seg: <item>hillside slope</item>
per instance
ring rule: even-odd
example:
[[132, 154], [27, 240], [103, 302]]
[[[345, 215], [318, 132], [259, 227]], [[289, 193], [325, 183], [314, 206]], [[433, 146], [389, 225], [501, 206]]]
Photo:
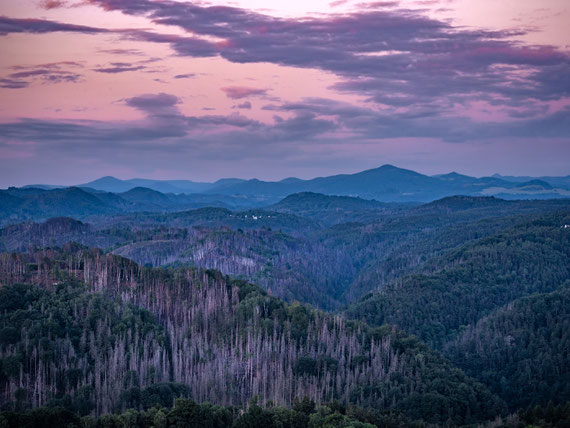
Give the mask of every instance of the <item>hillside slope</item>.
[[[100, 413], [132, 405], [141, 406], [136, 397], [156, 382], [173, 382], [186, 385], [195, 401], [242, 405], [255, 395], [275, 403], [291, 405], [293, 398], [306, 396], [318, 402], [335, 399], [364, 406], [403, 411], [412, 418], [441, 424], [449, 419], [459, 424], [488, 419], [501, 412], [503, 405], [480, 384], [476, 383], [417, 340], [392, 327], [372, 328], [296, 304], [289, 305], [269, 296], [253, 285], [228, 279], [217, 272], [192, 269], [143, 269], [128, 260], [115, 256], [107, 256], [96, 250], [69, 247], [66, 251], [48, 251], [26, 255], [0, 255], [0, 276], [4, 284], [27, 282], [42, 286], [4, 286], [4, 327], [19, 317], [37, 320], [22, 326], [22, 331], [7, 331], [1, 349], [3, 368], [9, 360], [2, 387], [7, 394], [3, 400], [30, 400], [35, 406], [68, 394], [72, 400], [84, 400]], [[66, 297], [78, 292], [80, 301], [93, 299], [66, 277], [64, 272], [88, 283], [87, 293], [101, 293], [103, 300], [110, 298], [119, 303], [82, 304]], [[121, 305], [131, 305], [153, 312], [157, 322], [141, 311], [124, 319], [128, 311]], [[93, 349], [90, 360], [77, 358], [88, 349]], [[66, 382], [71, 372], [87, 374], [75, 377], [73, 383]], [[98, 354], [99, 344], [107, 344], [109, 352]], [[44, 308], [39, 318], [27, 312]], [[55, 334], [45, 335], [50, 328]]]
[[561, 289], [551, 293], [534, 295], [519, 299], [483, 318], [476, 325], [471, 326], [456, 339], [445, 345], [444, 350], [447, 357], [469, 374], [487, 385], [498, 394], [514, 409], [539, 405], [546, 406], [550, 400], [555, 404], [564, 404], [570, 400], [570, 280]]
[[494, 310], [520, 297], [534, 293], [554, 291], [570, 277], [570, 229], [563, 226], [570, 224], [570, 211], [564, 210], [558, 213], [546, 215], [541, 218], [456, 249], [446, 256], [437, 257], [424, 267], [421, 274], [415, 274], [393, 281], [376, 293], [367, 295], [364, 299], [348, 307], [346, 313], [350, 318], [363, 319], [374, 324], [392, 323], [438, 348], [459, 333], [463, 327], [474, 323]]

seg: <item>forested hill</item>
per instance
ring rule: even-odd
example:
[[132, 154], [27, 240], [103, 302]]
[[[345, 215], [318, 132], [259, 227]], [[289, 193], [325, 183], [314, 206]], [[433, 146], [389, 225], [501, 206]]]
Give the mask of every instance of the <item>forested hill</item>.
[[554, 405], [563, 404], [570, 401], [570, 280], [563, 287], [552, 293], [534, 295], [521, 298], [483, 318], [475, 325], [468, 328], [456, 339], [445, 345], [445, 355], [470, 375], [482, 381], [509, 403], [512, 409], [532, 407], [538, 404], [546, 405], [551, 400]]
[[[291, 302], [297, 300], [326, 309], [335, 309], [414, 271], [420, 270], [428, 259], [444, 254], [454, 248], [541, 216], [546, 212], [567, 208], [569, 201], [506, 201], [493, 198], [469, 197], [452, 197], [421, 206], [389, 205], [347, 197], [335, 197], [313, 194], [288, 196], [281, 208], [260, 209], [237, 212], [214, 207], [171, 213], [136, 213], [108, 217], [87, 223], [68, 218], [55, 218], [42, 223], [25, 223], [8, 226], [0, 230], [0, 251], [34, 252], [38, 249], [63, 245], [71, 241], [92, 247], [98, 247], [133, 260], [142, 265], [159, 266], [188, 265], [219, 270], [226, 274], [258, 284], [276, 296]], [[348, 218], [352, 222], [329, 225]], [[274, 212], [285, 207], [292, 212]]]
[[267, 208], [273, 211], [292, 214], [311, 219], [327, 226], [341, 223], [352, 222], [372, 222], [392, 215], [396, 215], [400, 212], [410, 208], [417, 204], [407, 203], [409, 204], [386, 203], [356, 197], [342, 196], [332, 196], [310, 192], [300, 192], [302, 193], [291, 194], [276, 204]]
[[570, 226], [570, 211], [564, 210], [554, 214], [550, 214], [528, 223], [524, 223], [494, 235], [460, 247], [447, 255], [435, 258], [423, 268], [423, 273], [411, 275], [394, 281], [376, 293], [368, 295], [360, 301], [349, 306], [346, 313], [350, 318], [363, 319], [374, 324], [393, 323], [408, 332], [416, 335], [429, 344], [439, 348], [448, 340], [452, 339], [466, 326], [474, 323], [494, 310], [520, 297], [534, 293], [553, 292], [570, 277]]
[[421, 273], [405, 276], [389, 283], [380, 290], [349, 306], [345, 312], [348, 317], [363, 320], [373, 324], [392, 323], [438, 349], [455, 364], [486, 385], [506, 402], [512, 410], [538, 405], [546, 407], [551, 402], [563, 405], [570, 400], [570, 361], [568, 337], [570, 318], [570, 211], [564, 210], [543, 215], [485, 238], [477, 240], [434, 258], [423, 265]]
[[422, 419], [427, 422], [464, 424], [492, 418], [503, 410], [502, 402], [416, 339], [390, 326], [372, 328], [296, 304], [288, 305], [248, 283], [229, 279], [214, 271], [191, 269], [160, 269], [142, 268], [129, 260], [82, 247], [68, 246], [62, 250], [48, 250], [31, 254], [4, 254], [0, 256], [0, 299], [1, 317], [0, 346], [2, 403], [14, 406], [60, 404], [83, 414], [98, 414], [130, 408], [143, 409], [179, 396], [191, 395], [198, 402], [243, 405], [254, 395], [275, 403], [290, 405], [296, 397], [307, 397], [318, 402], [336, 400], [379, 409], [400, 411], [412, 419]]
[[6, 225], [28, 220], [44, 220], [51, 217], [66, 216], [82, 219], [92, 216], [106, 216], [145, 211], [152, 212], [168, 212], [210, 207], [242, 209], [260, 205], [254, 198], [246, 199], [229, 195], [223, 196], [212, 194], [201, 194], [189, 195], [169, 193], [165, 194], [147, 188], [137, 187], [123, 193], [114, 193], [99, 191], [87, 188], [68, 187], [47, 190], [39, 188], [11, 188], [4, 190], [0, 190], [0, 225]]

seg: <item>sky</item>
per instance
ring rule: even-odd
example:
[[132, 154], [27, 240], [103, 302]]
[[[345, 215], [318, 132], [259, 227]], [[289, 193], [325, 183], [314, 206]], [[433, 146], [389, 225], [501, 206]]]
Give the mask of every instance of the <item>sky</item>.
[[1, 0], [0, 9], [0, 187], [37, 183], [80, 184], [108, 174], [123, 179], [135, 177], [211, 181], [226, 177], [277, 180], [292, 176], [303, 178], [355, 172], [389, 163], [431, 175], [455, 171], [471, 175], [570, 175], [570, 5], [567, 0], [389, 0], [188, 1], [182, 0]]

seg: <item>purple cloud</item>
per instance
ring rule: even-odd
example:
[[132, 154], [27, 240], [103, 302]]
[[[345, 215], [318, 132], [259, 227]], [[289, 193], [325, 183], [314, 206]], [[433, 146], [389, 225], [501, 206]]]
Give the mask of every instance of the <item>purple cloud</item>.
[[165, 109], [169, 109], [180, 103], [179, 98], [173, 95], [162, 93], [157, 94], [146, 94], [130, 98], [125, 100], [125, 103], [130, 106], [146, 112], [152, 112], [161, 111]]
[[132, 30], [122, 33], [123, 36], [131, 39], [149, 42], [169, 44], [179, 55], [197, 57], [208, 57], [217, 56], [220, 50], [219, 46], [215, 43], [210, 42], [206, 40], [195, 37], [187, 37], [175, 35], [163, 34], [159, 34], [141, 30]]
[[219, 88], [224, 92], [228, 98], [233, 99], [240, 99], [248, 97], [253, 96], [265, 95], [267, 91], [266, 89], [255, 88], [238, 86], [230, 86], [226, 87]]
[[44, 9], [49, 10], [59, 8], [66, 6], [66, 1], [62, 0], [42, 0], [39, 2], [39, 6]]
[[[417, 11], [397, 10], [396, 2], [377, 2], [350, 14], [295, 19], [274, 17], [234, 7], [209, 7], [189, 2], [134, 0], [89, 0], [105, 9], [150, 18], [154, 23], [181, 27], [189, 35], [163, 34], [140, 30], [122, 30], [114, 32], [125, 39], [167, 44], [177, 55], [195, 57], [221, 57], [236, 63], [265, 63], [324, 70], [338, 76], [332, 89], [364, 96], [368, 101], [357, 106], [332, 100], [310, 98], [298, 102], [267, 105], [263, 108], [275, 113], [274, 122], [264, 123], [239, 114], [227, 115], [184, 116], [179, 109], [180, 100], [171, 94], [147, 94], [123, 100], [125, 104], [144, 113], [145, 120], [125, 123], [33, 121], [28, 119], [0, 125], [0, 135], [8, 140], [45, 142], [45, 147], [63, 147], [70, 150], [102, 149], [115, 143], [127, 151], [142, 141], [145, 150], [191, 150], [199, 155], [258, 151], [271, 147], [277, 153], [286, 152], [296, 145], [311, 143], [321, 146], [404, 138], [429, 138], [454, 142], [526, 137], [564, 139], [570, 135], [570, 113], [568, 109], [552, 110], [548, 102], [570, 96], [570, 56], [550, 46], [529, 46], [513, 41], [517, 34], [512, 32], [472, 30], [455, 27], [449, 23], [430, 18]], [[10, 29], [16, 32], [78, 31], [87, 32], [107, 31], [40, 20], [9, 20], [8, 24], [0, 19], [0, 33], [5, 34]], [[265, 96], [268, 89], [228, 86], [220, 89], [242, 109], [252, 108], [248, 97]], [[480, 103], [507, 116], [509, 120], [480, 122], [465, 114], [473, 103]], [[23, 69], [14, 73], [29, 73], [26, 77], [7, 76], [0, 83], [13, 88], [24, 87], [28, 80], [59, 75], [41, 72], [39, 67], [33, 70]], [[98, 66], [100, 72], [121, 72], [144, 65], [134, 62]], [[191, 73], [174, 75], [177, 79], [193, 77]]]
[[[67, 121], [26, 119], [0, 124], [0, 150], [16, 143], [33, 143], [35, 164], [49, 158], [51, 167], [54, 152], [60, 154], [57, 158], [75, 164], [77, 160], [89, 158], [106, 165], [138, 170], [143, 165], [159, 165], [162, 169], [166, 165], [173, 170], [188, 171], [188, 165], [207, 165], [219, 168], [225, 162], [232, 166], [244, 162], [254, 168], [258, 164], [281, 165], [293, 167], [301, 161], [314, 166], [316, 159], [322, 160], [331, 169], [331, 162], [339, 166], [346, 165], [346, 158], [351, 149], [347, 141], [355, 144], [354, 159], [362, 156], [362, 145], [367, 146], [364, 157], [377, 148], [371, 143], [380, 139], [393, 139], [413, 137], [445, 139], [449, 141], [476, 141], [505, 137], [524, 140], [530, 136], [554, 139], [547, 147], [560, 147], [565, 154], [565, 146], [555, 141], [566, 141], [570, 131], [570, 108], [541, 117], [502, 123], [489, 123], [482, 127], [466, 118], [434, 116], [428, 110], [423, 114], [404, 112], [397, 114], [323, 98], [308, 98], [298, 102], [267, 105], [265, 109], [277, 113], [272, 123], [263, 123], [240, 114], [220, 115], [186, 116], [177, 108], [182, 101], [172, 94], [161, 93], [141, 95], [122, 100], [126, 105], [145, 113], [146, 119], [127, 122], [87, 121]], [[343, 132], [348, 132], [349, 140]]]
[[113, 66], [111, 67], [96, 68], [92, 70], [94, 71], [104, 73], [113, 74], [127, 72], [132, 71], [136, 71], [145, 69], [147, 67], [141, 66]]
[[390, 8], [394, 8], [399, 6], [401, 2], [397, 1], [375, 1], [377, 2], [363, 3], [357, 3], [356, 6], [359, 9], [371, 9]]
[[[107, 10], [120, 10], [124, 13], [136, 15], [145, 14], [156, 23], [176, 26], [194, 33], [197, 37], [137, 35], [150, 41], [168, 43], [180, 55], [198, 56], [217, 55], [236, 63], [268, 62], [281, 65], [322, 69], [337, 74], [342, 80], [335, 88], [340, 91], [366, 93], [371, 101], [391, 106], [422, 110], [436, 106], [440, 112], [443, 98], [459, 103], [482, 100], [507, 104], [560, 99], [569, 89], [570, 83], [546, 78], [555, 69], [563, 75], [570, 75], [570, 55], [548, 46], [525, 46], [511, 40], [522, 32], [470, 30], [422, 15], [420, 11], [393, 9], [399, 4], [391, 0], [365, 4], [372, 7], [351, 14], [313, 18], [294, 19], [278, 18], [234, 7], [210, 6], [177, 2], [90, 0]], [[501, 68], [505, 64], [515, 67], [512, 74], [505, 74]], [[196, 37], [220, 38], [222, 42], [214, 43]], [[512, 85], [515, 73], [518, 85]]]
[[[106, 122], [88, 121], [77, 122], [24, 119], [16, 122], [0, 124], [0, 136], [11, 141], [32, 141], [48, 143], [44, 148], [67, 148], [71, 144], [87, 148], [121, 145], [136, 148], [141, 141], [162, 141], [166, 139], [172, 141], [171, 147], [184, 147], [189, 140], [206, 142], [210, 141], [218, 144], [222, 142], [250, 141], [254, 145], [271, 141], [281, 141], [285, 144], [294, 139], [313, 137], [333, 129], [334, 122], [318, 118], [317, 114], [304, 111], [296, 112], [291, 119], [277, 121], [273, 124], [264, 124], [237, 113], [226, 115], [185, 116], [178, 110], [179, 98], [170, 94], [160, 93], [158, 94], [145, 94], [123, 100], [125, 104], [142, 112], [147, 116], [147, 120], [142, 122], [121, 123], [115, 124]], [[159, 144], [153, 146], [158, 151], [163, 147]]]
[[175, 79], [182, 79], [195, 78], [196, 76], [196, 74], [194, 73], [187, 73], [185, 74], [179, 74], [174, 76]]
[[[560, 99], [570, 91], [570, 83], [562, 78], [548, 79], [555, 74], [562, 76], [570, 74], [570, 55], [548, 46], [525, 46], [510, 40], [521, 32], [469, 30], [454, 27], [449, 23], [433, 19], [414, 11], [390, 8], [397, 6], [395, 1], [367, 3], [375, 7], [344, 15], [297, 19], [278, 18], [234, 7], [216, 6], [209, 7], [191, 3], [138, 0], [89, 0], [107, 10], [119, 10], [126, 14], [145, 15], [158, 24], [177, 26], [192, 33], [192, 37], [152, 33], [141, 30], [120, 30], [121, 37], [170, 45], [178, 55], [198, 57], [220, 56], [232, 62], [267, 62], [290, 66], [322, 69], [337, 74], [341, 80], [334, 88], [340, 91], [355, 92], [367, 95], [369, 100], [384, 105], [422, 110], [429, 106], [442, 111], [442, 99], [461, 104], [481, 100], [491, 103], [500, 101], [505, 105]], [[41, 32], [54, 31], [100, 32], [105, 30], [41, 20], [16, 20], [2, 17], [0, 21], [0, 34], [15, 31]], [[98, 71], [112, 73], [131, 71], [128, 67], [99, 67]], [[507, 65], [514, 67], [511, 74], [505, 74], [501, 67]], [[212, 37], [219, 38], [220, 42], [211, 42]]]
[[14, 70], [18, 70], [5, 77], [2, 81], [2, 87], [16, 89], [24, 88], [29, 86], [31, 82], [38, 79], [44, 83], [53, 83], [76, 82], [80, 80], [82, 76], [76, 72], [63, 69], [63, 67], [82, 68], [82, 65], [75, 62], [70, 61], [64, 62], [42, 64], [35, 66], [16, 66], [10, 67]]
[[60, 62], [55, 62], [38, 64], [34, 66], [24, 65], [20, 65], [12, 66], [11, 69], [16, 70], [26, 70], [32, 68], [42, 68], [59, 70], [65, 67], [70, 67], [83, 68], [83, 65], [81, 63], [74, 61], [58, 61]]
[[112, 54], [115, 55], [119, 55], [123, 56], [127, 55], [136, 56], [143, 56], [144, 54], [143, 52], [137, 49], [122, 49], [119, 48], [115, 49], [100, 49], [99, 52]]
[[251, 109], [252, 107], [252, 106], [251, 102], [247, 101], [244, 102], [236, 105], [235, 108], [242, 109]]
[[11, 78], [0, 78], [0, 88], [13, 89], [18, 89], [25, 88], [29, 86], [29, 84], [27, 81], [10, 79]]
[[6, 35], [12, 33], [38, 33], [61, 32], [74, 32], [91, 34], [108, 32], [108, 30], [86, 26], [60, 23], [53, 21], [38, 19], [18, 19], [0, 16], [0, 35]]
[[348, 3], [349, 0], [336, 0], [329, 3], [329, 7], [333, 8], [341, 6], [347, 3]]

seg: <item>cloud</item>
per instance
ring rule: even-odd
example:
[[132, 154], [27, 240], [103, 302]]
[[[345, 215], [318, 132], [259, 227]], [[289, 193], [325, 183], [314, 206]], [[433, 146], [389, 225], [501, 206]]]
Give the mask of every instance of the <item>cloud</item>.
[[140, 30], [129, 30], [121, 33], [122, 36], [130, 39], [149, 42], [169, 44], [172, 49], [179, 55], [197, 57], [209, 57], [218, 56], [220, 49], [217, 44], [201, 38], [193, 37], [189, 37], [167, 34], [161, 34]]
[[[321, 163], [331, 170], [352, 163], [355, 169], [371, 161], [370, 157], [399, 152], [402, 145], [429, 153], [429, 159], [440, 159], [442, 150], [456, 150], [440, 141], [467, 142], [479, 152], [495, 148], [495, 141], [506, 141], [496, 153], [508, 149], [516, 154], [520, 142], [529, 145], [538, 138], [544, 147], [557, 148], [560, 154], [550, 159], [563, 158], [568, 151], [567, 138], [570, 133], [570, 109], [545, 114], [540, 118], [487, 123], [483, 126], [458, 115], [449, 117], [414, 114], [386, 112], [367, 106], [358, 106], [325, 98], [308, 98], [295, 102], [266, 105], [264, 109], [276, 113], [272, 122], [264, 123], [241, 114], [186, 116], [178, 109], [182, 101], [172, 93], [140, 94], [122, 101], [125, 105], [143, 112], [144, 119], [129, 121], [87, 121], [24, 119], [0, 124], [0, 147], [22, 147], [18, 156], [28, 156], [27, 165], [34, 165], [34, 171], [26, 170], [27, 179], [45, 159], [50, 159], [49, 168], [72, 165], [115, 165], [123, 170], [143, 171], [147, 168], [167, 168], [171, 171], [196, 172], [195, 167], [204, 164], [215, 170], [245, 163], [254, 174], [265, 173], [277, 167], [287, 169], [304, 163], [307, 173], [315, 175], [314, 166]], [[11, 164], [5, 163], [4, 168], [11, 168]]]
[[373, 9], [390, 8], [394, 8], [399, 6], [401, 2], [397, 1], [377, 1], [375, 2], [357, 3], [356, 6], [359, 9]]
[[0, 16], [0, 35], [6, 35], [12, 33], [38, 33], [61, 32], [69, 32], [90, 34], [105, 33], [109, 30], [79, 25], [61, 23], [53, 21], [40, 19], [19, 19]]
[[[369, 100], [378, 104], [421, 111], [429, 107], [441, 112], [451, 110], [444, 105], [452, 103], [462, 104], [478, 100], [511, 104], [560, 99], [569, 86], [556, 77], [555, 82], [542, 78], [554, 69], [562, 76], [570, 74], [570, 55], [550, 46], [527, 46], [513, 40], [524, 32], [475, 30], [459, 27], [427, 16], [422, 10], [399, 9], [396, 0], [367, 3], [354, 13], [305, 18], [280, 18], [235, 7], [203, 5], [185, 2], [156, 2], [145, 0], [118, 1], [114, 0], [89, 0], [107, 10], [119, 10], [126, 14], [145, 15], [156, 24], [177, 26], [192, 33], [194, 37], [139, 34], [135, 37], [170, 45], [181, 56], [219, 56], [236, 63], [270, 63], [288, 66], [319, 69], [336, 74], [341, 81], [333, 87], [337, 90], [367, 95]], [[506, 64], [514, 69], [506, 75], [500, 68]]]
[[265, 95], [267, 91], [266, 89], [255, 88], [239, 86], [230, 86], [226, 87], [219, 88], [224, 92], [228, 98], [233, 99], [240, 99], [249, 97], [254, 96]]
[[82, 77], [78, 72], [65, 69], [66, 66], [72, 69], [82, 68], [81, 64], [71, 61], [41, 64], [34, 66], [13, 66], [11, 70], [17, 70], [0, 80], [2, 82], [0, 86], [6, 88], [17, 89], [26, 88], [34, 81], [38, 80], [47, 84], [76, 82], [80, 81]]
[[[22, 121], [1, 125], [0, 135], [23, 141], [45, 141], [51, 146], [73, 142], [91, 148], [98, 141], [114, 142], [127, 149], [141, 141], [147, 150], [192, 150], [203, 153], [224, 147], [224, 154], [240, 150], [275, 148], [276, 152], [284, 152], [301, 144], [326, 146], [375, 142], [401, 138], [427, 138], [453, 142], [465, 142], [526, 135], [535, 138], [566, 138], [570, 135], [568, 110], [560, 107], [570, 95], [570, 57], [567, 53], [549, 46], [530, 46], [513, 40], [520, 34], [512, 31], [488, 31], [455, 27], [451, 23], [431, 18], [423, 12], [397, 8], [397, 2], [372, 2], [352, 13], [299, 18], [280, 18], [234, 7], [212, 6], [189, 2], [134, 0], [89, 0], [104, 9], [147, 18], [156, 24], [177, 26], [187, 33], [166, 34], [136, 29], [123, 29], [112, 32], [124, 39], [164, 44], [172, 49], [176, 55], [200, 58], [217, 57], [236, 63], [270, 63], [284, 66], [322, 70], [337, 77], [332, 90], [357, 95], [361, 101], [357, 105], [331, 100], [314, 98], [266, 105], [264, 109], [275, 113], [274, 122], [260, 122], [242, 114], [191, 116], [182, 115], [179, 98], [169, 94], [147, 94], [123, 100], [125, 104], [144, 113], [145, 119], [127, 123]], [[1, 18], [0, 33], [23, 32], [73, 31], [96, 34], [102, 30], [42, 20], [13, 20]], [[237, 109], [251, 110], [250, 97], [267, 98], [268, 89], [243, 86], [220, 87]], [[0, 83], [8, 88], [22, 88], [34, 79], [64, 79], [65, 73], [47, 73], [48, 67], [13, 71], [27, 76], [5, 76]], [[119, 73], [146, 66], [141, 62], [104, 64], [95, 68], [98, 72]], [[175, 79], [192, 78], [194, 73], [174, 74]]]
[[306, 111], [296, 112], [293, 118], [285, 120], [280, 120], [275, 123], [272, 130], [272, 134], [282, 140], [287, 141], [312, 138], [321, 134], [337, 129], [337, 124], [333, 121], [329, 119], [323, 119], [313, 112]]
[[66, 6], [66, 1], [62, 0], [42, 0], [37, 4], [42, 8], [49, 10], [59, 8]]
[[115, 49], [100, 49], [99, 52], [103, 53], [107, 53], [115, 55], [126, 56], [124, 55], [135, 56], [143, 56], [144, 54], [143, 52], [137, 49], [124, 49], [119, 48]]
[[153, 73], [160, 72], [156, 69], [148, 68], [147, 65], [158, 62], [162, 59], [153, 57], [132, 62], [112, 62], [106, 65], [99, 65], [91, 70], [102, 73], [113, 74], [135, 71], [144, 70], [149, 73]]
[[[122, 100], [127, 105], [144, 113], [146, 117], [142, 121], [121, 122], [79, 121], [56, 121], [25, 118], [15, 122], [0, 124], [0, 140], [4, 139], [8, 141], [30, 141], [42, 143], [45, 150], [75, 150], [81, 147], [86, 150], [100, 148], [108, 148], [114, 145], [128, 147], [133, 150], [139, 149], [139, 145], [150, 143], [151, 146], [163, 140], [184, 137], [190, 129], [188, 118], [182, 116], [177, 107], [180, 101], [176, 96], [163, 93], [157, 94], [145, 94]], [[156, 146], [157, 151], [163, 146]]]
[[174, 76], [175, 79], [182, 79], [195, 78], [196, 76], [196, 74], [194, 73], [187, 73], [185, 74], [179, 74]]
[[58, 61], [60, 62], [55, 62], [38, 64], [33, 66], [27, 65], [16, 65], [9, 68], [16, 70], [26, 70], [32, 68], [42, 68], [59, 70], [64, 67], [83, 68], [83, 64], [81, 62], [71, 61]]
[[34, 69], [36, 70], [31, 70], [13, 73], [9, 75], [10, 77], [15, 78], [25, 78], [33, 76], [40, 76], [47, 75], [54, 72], [52, 70], [44, 69]]
[[29, 84], [27, 81], [11, 79], [9, 78], [0, 78], [0, 88], [14, 89], [18, 89], [25, 88], [29, 86]]
[[[567, 53], [548, 46], [528, 46], [512, 40], [523, 32], [477, 30], [458, 27], [429, 17], [421, 10], [398, 9], [395, 0], [366, 3], [367, 7], [348, 14], [303, 18], [280, 18], [235, 7], [221, 6], [205, 6], [197, 3], [141, 0], [89, 0], [91, 4], [98, 5], [106, 10], [147, 17], [155, 23], [180, 27], [192, 35], [164, 34], [135, 29], [116, 30], [115, 33], [126, 39], [168, 44], [178, 55], [196, 57], [221, 57], [236, 63], [270, 63], [288, 66], [319, 69], [336, 74], [340, 81], [333, 86], [337, 91], [358, 93], [381, 106], [422, 111], [429, 107], [441, 112], [450, 111], [452, 104], [466, 104], [477, 100], [508, 105], [560, 99], [568, 92], [569, 82], [559, 77], [570, 74], [570, 57]], [[42, 20], [22, 20], [0, 18], [0, 34], [16, 31], [37, 32], [59, 31], [102, 32], [106, 30]], [[128, 67], [97, 67], [97, 71], [111, 73], [134, 71], [141, 64]], [[236, 90], [230, 88], [226, 93], [231, 99], [264, 94]], [[504, 73], [503, 66], [513, 67], [508, 73]]]
[[336, 0], [329, 3], [329, 7], [333, 8], [341, 6], [348, 3], [350, 1], [348, 0]]
[[244, 109], [251, 109], [252, 107], [252, 106], [251, 102], [247, 101], [244, 102], [239, 104], [238, 104], [233, 108]]
[[344, 131], [350, 133], [352, 142], [400, 138], [435, 138], [450, 142], [463, 142], [516, 136], [523, 137], [527, 136], [557, 138], [563, 138], [570, 134], [570, 107], [551, 113], [545, 108], [510, 109], [508, 112], [511, 117], [527, 119], [525, 120], [495, 121], [482, 124], [456, 114], [444, 115], [432, 109], [396, 112], [392, 111], [379, 111], [372, 108], [360, 107], [334, 100], [318, 98], [308, 98], [299, 102], [267, 105], [262, 108], [269, 111], [294, 113], [297, 118], [325, 118], [334, 125], [334, 130], [340, 133]]
[[157, 139], [165, 137], [180, 136], [185, 136], [189, 128], [188, 123], [188, 118], [182, 115], [177, 106], [181, 103], [180, 99], [173, 95], [165, 93], [160, 93], [156, 94], [145, 94], [129, 98], [124, 100], [125, 104], [142, 112], [146, 115], [146, 119], [140, 127], [141, 129], [148, 128], [150, 134], [154, 134]]
[[109, 67], [97, 68], [93, 69], [93, 71], [104, 73], [113, 74], [127, 72], [132, 71], [136, 71], [145, 69], [147, 67], [141, 66], [130, 66], [120, 65], [116, 65], [114, 66]]
[[125, 103], [130, 106], [148, 113], [155, 113], [159, 111], [163, 111], [166, 109], [170, 109], [180, 103], [179, 98], [173, 95], [164, 93], [160, 93], [158, 94], [145, 94], [126, 99]]
[[33, 142], [48, 151], [54, 150], [103, 149], [107, 147], [121, 146], [129, 150], [138, 150], [140, 145], [145, 150], [162, 150], [166, 146], [173, 150], [184, 150], [188, 141], [201, 141], [205, 144], [243, 144], [262, 144], [279, 141], [288, 144], [293, 141], [317, 136], [334, 128], [334, 122], [317, 117], [317, 114], [303, 111], [294, 113], [292, 118], [278, 121], [272, 124], [265, 124], [238, 113], [226, 115], [185, 116], [179, 110], [180, 99], [174, 95], [165, 93], [157, 94], [144, 94], [122, 100], [127, 106], [140, 110], [147, 117], [143, 120], [124, 122], [74, 121], [56, 121], [33, 119], [23, 119], [13, 122], [0, 124], [0, 140], [12, 141]]

